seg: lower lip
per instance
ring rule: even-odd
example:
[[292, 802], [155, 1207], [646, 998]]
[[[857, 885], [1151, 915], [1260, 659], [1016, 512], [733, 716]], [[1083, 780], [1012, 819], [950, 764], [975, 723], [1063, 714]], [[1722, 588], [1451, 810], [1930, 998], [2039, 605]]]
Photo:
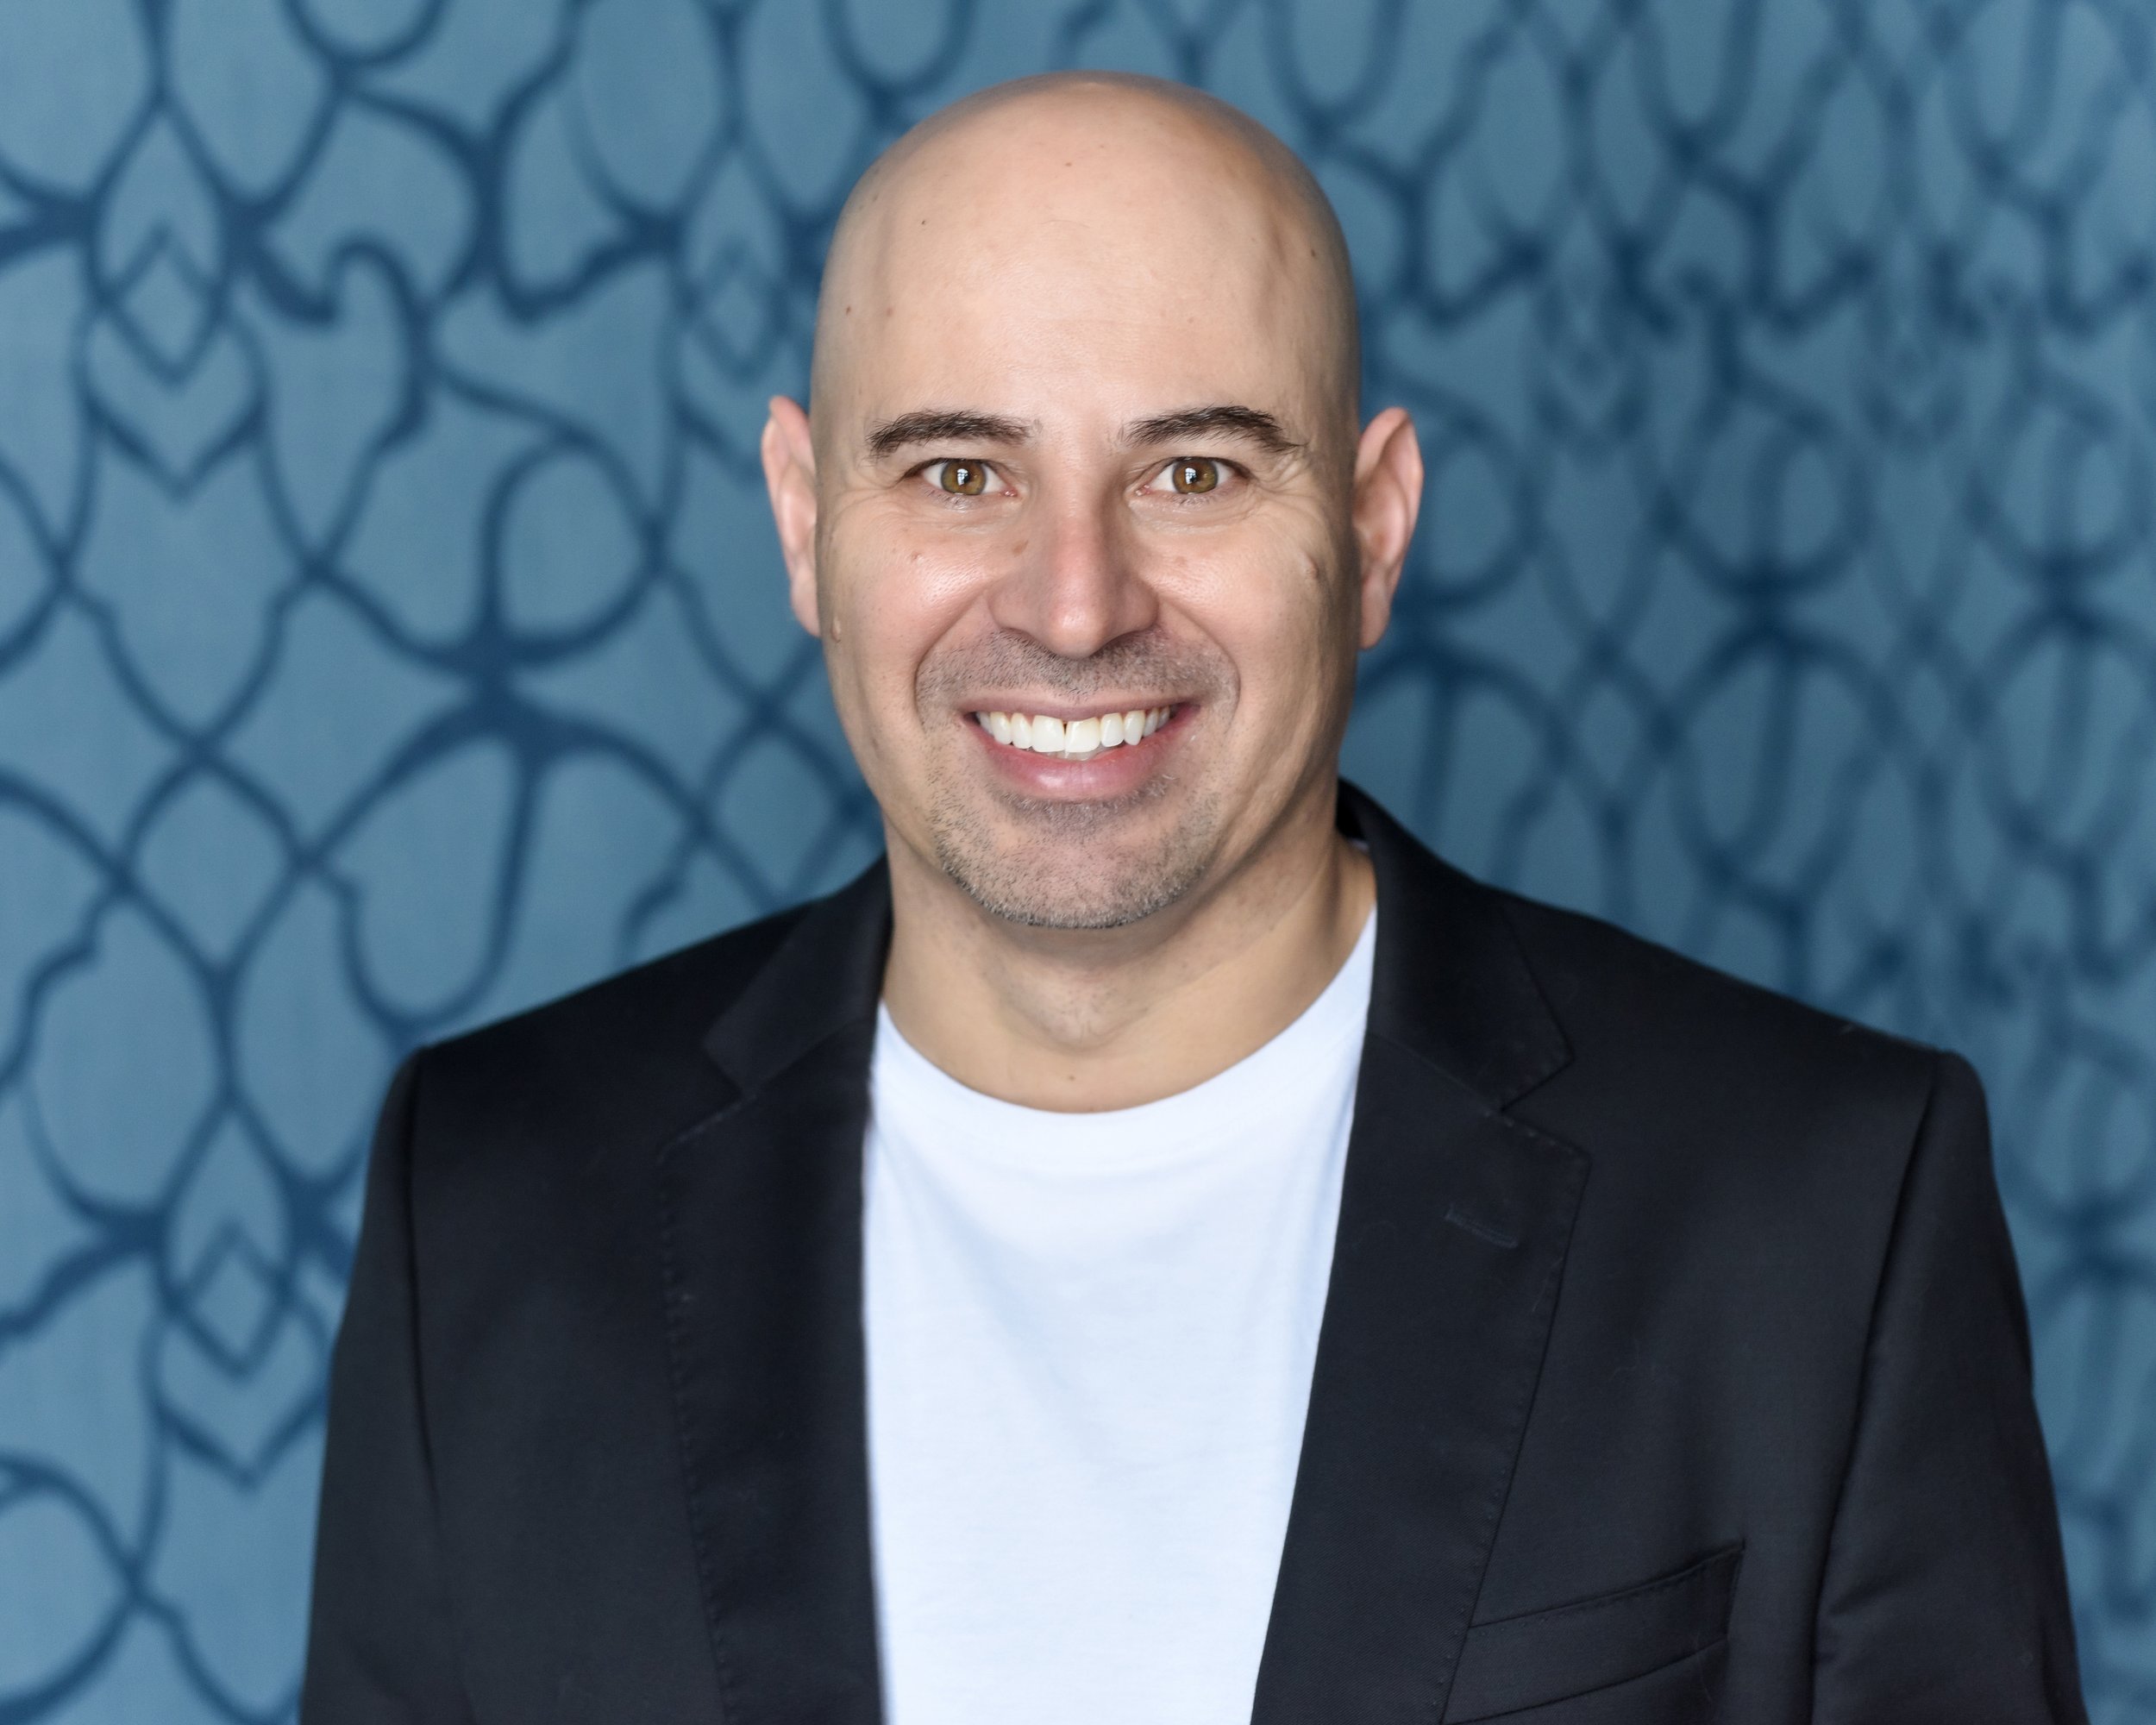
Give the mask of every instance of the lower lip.
[[1069, 761], [1002, 743], [969, 715], [963, 720], [1006, 779], [1034, 797], [1072, 800], [1106, 799], [1129, 793], [1154, 775], [1182, 731], [1193, 709], [1186, 703], [1173, 708], [1164, 724], [1138, 743], [1105, 749], [1087, 761]]

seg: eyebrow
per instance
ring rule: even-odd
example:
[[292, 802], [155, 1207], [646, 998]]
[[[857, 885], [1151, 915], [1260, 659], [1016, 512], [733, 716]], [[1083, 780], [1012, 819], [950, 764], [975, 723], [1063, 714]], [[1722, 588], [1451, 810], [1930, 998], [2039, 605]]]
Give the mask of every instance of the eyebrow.
[[[1127, 447], [1156, 446], [1197, 436], [1225, 436], [1246, 441], [1269, 454], [1285, 455], [1299, 451], [1303, 446], [1288, 435], [1272, 414], [1241, 405], [1214, 405], [1155, 416], [1131, 423], [1124, 430], [1121, 441]], [[937, 443], [1019, 444], [1030, 440], [1034, 428], [1031, 423], [1004, 416], [963, 410], [922, 410], [902, 414], [872, 429], [866, 438], [869, 455], [881, 460], [911, 446]]]
[[1123, 441], [1131, 446], [1157, 445], [1198, 436], [1225, 436], [1246, 441], [1268, 454], [1286, 455], [1300, 450], [1303, 446], [1287, 433], [1275, 417], [1261, 410], [1238, 405], [1219, 405], [1182, 411], [1137, 421], [1125, 428]]
[[940, 442], [1013, 444], [1028, 441], [1032, 428], [1027, 423], [1010, 417], [973, 411], [924, 410], [903, 414], [870, 430], [866, 444], [871, 457], [882, 458], [912, 445]]

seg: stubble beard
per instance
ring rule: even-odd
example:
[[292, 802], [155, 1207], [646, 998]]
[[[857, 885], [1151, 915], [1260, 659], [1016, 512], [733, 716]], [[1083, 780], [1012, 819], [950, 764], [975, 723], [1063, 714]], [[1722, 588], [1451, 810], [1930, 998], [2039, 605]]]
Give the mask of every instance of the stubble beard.
[[1121, 838], [1122, 829], [1141, 825], [1145, 812], [1178, 787], [1164, 775], [1128, 796], [1084, 804], [997, 798], [992, 810], [983, 810], [956, 785], [945, 785], [931, 801], [930, 825], [936, 861], [946, 875], [990, 915], [1021, 926], [1063, 930], [1107, 930], [1138, 923], [1175, 903], [1194, 887], [1213, 861], [1218, 797], [1200, 792], [1158, 837], [1135, 845]]
[[[1217, 790], [1191, 788], [1172, 773], [1158, 773], [1125, 796], [1080, 803], [1000, 794], [947, 760], [938, 764], [925, 810], [935, 861], [945, 875], [987, 913], [1019, 926], [1059, 930], [1108, 930], [1140, 922], [1181, 900], [1204, 875], [1218, 851], [1221, 800]], [[947, 690], [970, 681], [1052, 690], [1081, 705], [1112, 685], [1173, 690], [1183, 696], [1223, 694], [1232, 683], [1225, 667], [1213, 656], [1142, 634], [1116, 642], [1088, 661], [1060, 660], [1023, 637], [1005, 636], [958, 658], [925, 667], [917, 691], [925, 712], [949, 711]], [[1171, 800], [1182, 805], [1163, 827], [1149, 818]]]

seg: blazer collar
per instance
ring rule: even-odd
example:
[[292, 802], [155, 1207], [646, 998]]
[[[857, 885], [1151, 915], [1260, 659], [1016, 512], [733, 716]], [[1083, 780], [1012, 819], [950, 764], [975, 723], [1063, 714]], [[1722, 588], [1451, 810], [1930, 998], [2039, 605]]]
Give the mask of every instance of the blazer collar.
[[887, 863], [881, 858], [838, 893], [806, 906], [785, 938], [734, 1001], [707, 1030], [704, 1049], [744, 1094], [753, 1094], [826, 1038], [844, 1027], [874, 1021], [890, 938], [892, 911]]
[[[1438, 862], [1368, 798], [1344, 785], [1339, 821], [1369, 847], [1382, 915], [1338, 1233], [1296, 1482], [1253, 1709], [1257, 1725], [1440, 1716], [1491, 1546], [1539, 1375], [1587, 1158], [1501, 1112], [1569, 1057], [1495, 894]], [[704, 1044], [740, 1090], [736, 1100], [665, 1147], [660, 1182], [667, 1334], [688, 1510], [726, 1717], [878, 1725], [881, 1702], [868, 1470], [861, 1222], [869, 1057], [890, 924], [888, 878], [881, 864], [801, 915]]]
[[1376, 872], [1380, 916], [1369, 1022], [1371, 1033], [1381, 1035], [1451, 1076], [1494, 1107], [1505, 1107], [1560, 1070], [1571, 1057], [1567, 1044], [1521, 954], [1496, 893], [1441, 861], [1361, 789], [1342, 781], [1338, 807], [1339, 828], [1366, 844]]

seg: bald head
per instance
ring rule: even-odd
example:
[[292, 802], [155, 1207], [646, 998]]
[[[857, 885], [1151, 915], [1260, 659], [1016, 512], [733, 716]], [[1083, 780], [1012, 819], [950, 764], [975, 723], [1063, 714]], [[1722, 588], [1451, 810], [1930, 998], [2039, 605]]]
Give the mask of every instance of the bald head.
[[[1169, 310], [1271, 344], [1274, 363], [1297, 370], [1323, 454], [1344, 456], [1354, 441], [1359, 361], [1353, 286], [1344, 237], [1330, 205], [1308, 169], [1270, 132], [1226, 103], [1184, 85], [1130, 74], [1054, 73], [998, 85], [946, 107], [903, 135], [863, 174], [842, 211], [829, 251], [816, 328], [811, 403], [820, 448], [860, 403], [863, 362], [921, 332], [948, 345], [950, 320], [1027, 293], [1047, 318], [1094, 327]], [[1002, 357], [1021, 367], [1033, 355], [1015, 351]]]

